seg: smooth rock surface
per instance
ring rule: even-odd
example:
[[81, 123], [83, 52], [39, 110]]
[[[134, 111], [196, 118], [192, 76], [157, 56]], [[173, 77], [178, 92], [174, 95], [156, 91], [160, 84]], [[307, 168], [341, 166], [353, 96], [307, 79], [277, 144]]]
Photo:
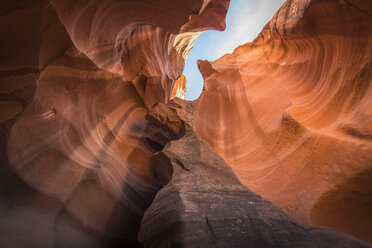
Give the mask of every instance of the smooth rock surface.
[[[137, 237], [143, 215], [160, 189], [170, 180], [172, 174], [151, 159], [170, 142], [182, 138], [186, 131], [185, 124], [195, 111], [195, 121], [191, 125], [196, 135], [207, 142], [226, 162], [242, 183], [237, 191], [260, 202], [258, 194], [275, 205], [302, 226], [324, 225], [371, 242], [372, 166], [372, 97], [371, 79], [372, 33], [371, 2], [360, 0], [288, 0], [269, 22], [255, 41], [237, 48], [234, 53], [214, 62], [200, 61], [199, 66], [205, 80], [204, 90], [193, 111], [173, 97], [183, 95], [186, 79], [181, 76], [185, 60], [200, 32], [210, 29], [223, 30], [230, 0], [33, 0], [1, 0], [0, 8], [0, 247], [54, 247], [141, 247]], [[317, 232], [325, 242], [339, 244], [345, 237], [333, 231]], [[225, 176], [235, 185], [237, 179], [229, 172], [220, 172], [214, 167], [216, 175]], [[196, 221], [208, 231], [204, 214]], [[355, 239], [348, 236], [346, 244], [360, 244]], [[211, 217], [210, 225], [217, 230], [219, 224]], [[267, 237], [283, 231], [274, 228]], [[209, 231], [205, 243], [214, 237]], [[241, 213], [247, 220], [253, 217], [249, 214]], [[286, 236], [285, 240], [290, 243], [293, 237]], [[203, 198], [196, 201], [204, 207]], [[227, 206], [221, 203], [219, 213]], [[225, 192], [218, 183], [218, 192]], [[200, 149], [191, 145], [190, 151]], [[248, 206], [243, 203], [236, 208]], [[210, 187], [216, 184], [211, 180]]]
[[131, 247], [140, 246], [137, 240], [138, 230], [143, 213], [161, 187], [155, 177], [150, 157], [173, 138], [173, 134], [146, 119], [147, 114], [155, 104], [168, 102], [175, 82], [181, 76], [185, 58], [192, 47], [193, 37], [201, 31], [208, 29], [223, 29], [229, 2], [220, 0], [160, 1], [50, 1], [6, 0], [1, 2], [0, 21], [0, 106], [2, 110], [0, 117], [1, 156], [0, 181], [0, 247], [25, 247], [32, 242], [32, 247]]
[[372, 1], [346, 1], [332, 0], [316, 1], [294, 0], [286, 1], [254, 41], [236, 48], [234, 52], [213, 62], [199, 61], [199, 67], [205, 79], [204, 89], [195, 106], [195, 129], [199, 136], [204, 139], [227, 161], [244, 185], [276, 205], [303, 225], [323, 225], [347, 232], [372, 243], [372, 179], [370, 171], [372, 167], [372, 69]]

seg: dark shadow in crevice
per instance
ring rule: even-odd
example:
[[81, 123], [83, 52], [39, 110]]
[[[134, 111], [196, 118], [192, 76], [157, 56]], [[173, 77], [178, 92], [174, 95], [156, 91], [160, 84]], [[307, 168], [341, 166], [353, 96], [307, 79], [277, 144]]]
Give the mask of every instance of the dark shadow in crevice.
[[162, 150], [164, 147], [165, 146], [149, 138], [144, 138], [144, 141], [147, 146], [154, 152], [158, 152]]
[[153, 164], [155, 175], [156, 178], [159, 183], [160, 186], [163, 187], [168, 184], [172, 177], [173, 173], [173, 169], [170, 158], [165, 155], [165, 154], [161, 152], [154, 154], [151, 159]]
[[341, 232], [348, 233], [358, 238], [371, 243], [372, 241], [371, 233], [372, 229], [372, 214], [371, 210], [372, 202], [372, 169], [367, 169], [358, 173], [344, 183], [338, 185], [332, 190], [322, 195], [316, 202], [311, 210], [310, 218], [313, 225], [324, 226], [330, 227]]

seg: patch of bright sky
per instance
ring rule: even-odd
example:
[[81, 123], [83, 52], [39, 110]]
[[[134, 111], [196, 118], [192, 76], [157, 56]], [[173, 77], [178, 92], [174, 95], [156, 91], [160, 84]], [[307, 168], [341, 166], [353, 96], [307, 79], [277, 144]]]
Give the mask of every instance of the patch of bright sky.
[[228, 53], [232, 53], [234, 49], [240, 45], [250, 42], [258, 35], [264, 26], [272, 17], [284, 2], [286, 0], [231, 0], [230, 6], [226, 21], [227, 26], [225, 32], [213, 31], [207, 31], [201, 34], [196, 41], [193, 49], [186, 61], [185, 65], [184, 74], [187, 78], [187, 91], [186, 100], [194, 100], [198, 98], [201, 93], [204, 83], [200, 72], [197, 67], [197, 60], [199, 59], [213, 61]]

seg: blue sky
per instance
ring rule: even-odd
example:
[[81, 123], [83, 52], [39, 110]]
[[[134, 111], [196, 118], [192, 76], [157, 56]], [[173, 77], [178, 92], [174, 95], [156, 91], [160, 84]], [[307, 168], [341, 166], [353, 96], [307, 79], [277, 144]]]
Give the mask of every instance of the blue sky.
[[227, 26], [225, 32], [213, 31], [207, 31], [200, 35], [196, 41], [193, 49], [186, 61], [184, 72], [187, 78], [187, 100], [194, 100], [199, 97], [203, 87], [203, 79], [197, 67], [197, 60], [199, 59], [212, 61], [217, 59], [228, 53], [232, 53], [236, 47], [251, 41], [259, 34], [265, 24], [269, 21], [285, 0], [231, 0], [230, 8], [227, 17]]

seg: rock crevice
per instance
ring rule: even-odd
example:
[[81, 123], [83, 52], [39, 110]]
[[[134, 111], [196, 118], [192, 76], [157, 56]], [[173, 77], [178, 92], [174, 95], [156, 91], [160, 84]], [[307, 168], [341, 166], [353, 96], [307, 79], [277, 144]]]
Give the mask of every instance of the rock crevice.
[[[34, 0], [2, 0], [0, 12], [0, 218], [0, 247], [84, 247], [142, 247], [137, 238], [146, 246], [174, 244], [194, 246], [198, 243], [213, 247], [235, 244], [240, 247], [247, 242], [269, 246], [334, 247], [342, 241], [352, 247], [369, 246], [350, 236], [326, 229], [308, 229], [303, 226], [324, 225], [371, 242], [371, 214], [366, 210], [371, 204], [371, 162], [372, 104], [371, 95], [372, 7], [369, 1], [353, 0], [299, 0], [287, 1], [254, 41], [239, 47], [233, 53], [213, 62], [198, 61], [199, 68], [205, 80], [204, 91], [197, 101], [190, 103], [179, 100], [185, 95], [186, 79], [182, 74], [185, 58], [189, 53], [198, 34], [208, 29], [223, 30], [230, 1], [226, 0]], [[172, 215], [154, 224], [160, 203]], [[148, 230], [156, 228], [163, 233], [158, 237]]]

